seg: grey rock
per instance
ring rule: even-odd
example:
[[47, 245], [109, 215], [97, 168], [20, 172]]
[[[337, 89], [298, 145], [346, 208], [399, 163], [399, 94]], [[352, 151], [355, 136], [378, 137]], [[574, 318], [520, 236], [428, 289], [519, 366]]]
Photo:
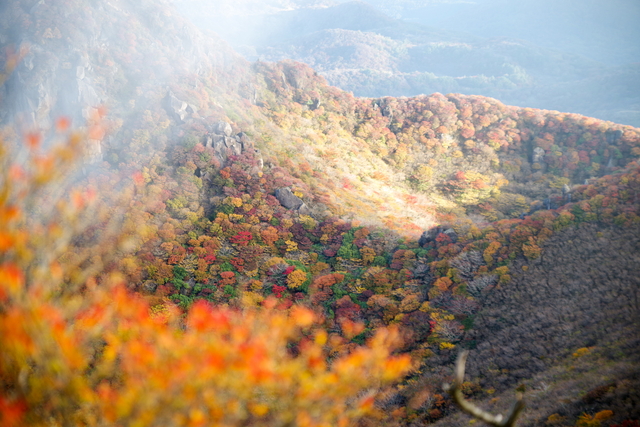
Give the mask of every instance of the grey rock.
[[446, 230], [442, 233], [449, 237], [453, 243], [456, 243], [458, 240], [458, 236], [456, 232], [451, 228], [450, 228]]
[[259, 149], [255, 149], [255, 154], [257, 158], [258, 168], [260, 171], [264, 169], [264, 160], [261, 155], [261, 153]]
[[169, 116], [180, 123], [183, 123], [185, 118], [187, 114], [186, 110], [188, 105], [186, 102], [179, 100], [170, 89], [162, 102], [163, 107], [167, 112]]
[[158, 285], [155, 281], [151, 280], [146, 280], [141, 286], [143, 291], [146, 292], [151, 293], [155, 292], [158, 286]]
[[617, 141], [621, 138], [623, 134], [622, 130], [618, 130], [612, 131], [614, 130], [611, 130], [607, 131], [605, 135], [606, 135], [607, 143], [612, 145], [617, 143]]
[[222, 121], [219, 122], [212, 126], [212, 131], [214, 134], [228, 136], [226, 137], [231, 137], [233, 133], [233, 130], [230, 124], [226, 122]]
[[419, 245], [422, 247], [426, 246], [426, 245], [435, 240], [436, 236], [441, 232], [441, 228], [437, 227], [435, 227], [430, 229], [423, 232], [418, 241]]
[[235, 155], [239, 155], [243, 152], [243, 148], [241, 143], [238, 142], [235, 138], [225, 137], [224, 138], [224, 143], [227, 148]]
[[211, 133], [205, 136], [204, 140], [202, 141], [205, 146], [213, 149], [214, 153], [220, 164], [224, 166], [230, 156], [235, 155], [239, 155], [249, 150], [255, 150], [252, 142], [246, 134], [240, 133], [234, 137], [225, 135], [230, 132], [231, 128], [229, 124], [225, 122], [220, 122], [210, 127]]
[[302, 207], [304, 203], [300, 198], [293, 194], [290, 188], [286, 187], [275, 190], [275, 196], [278, 200], [285, 208], [289, 209], [296, 210]]
[[243, 149], [244, 150], [248, 148], [252, 144], [247, 134], [243, 132], [239, 132], [235, 137], [236, 141], [237, 141], [242, 145]]
[[545, 151], [542, 147], [537, 147], [533, 149], [532, 163], [539, 163], [543, 162]]
[[215, 149], [213, 150], [219, 151], [223, 149], [226, 145], [224, 141], [225, 137], [220, 135], [209, 135], [211, 136], [207, 137], [211, 139], [211, 147]]
[[188, 104], [186, 108], [186, 111], [190, 114], [197, 114], [198, 110], [198, 109], [195, 105], [191, 104]]
[[425, 231], [424, 231], [418, 241], [419, 245], [423, 247], [430, 243], [434, 241], [440, 233], [447, 235], [453, 243], [457, 242], [458, 236], [456, 232], [451, 228], [446, 228], [439, 226], [437, 226]]
[[311, 215], [311, 211], [309, 207], [304, 203], [298, 208], [298, 212], [303, 215]]

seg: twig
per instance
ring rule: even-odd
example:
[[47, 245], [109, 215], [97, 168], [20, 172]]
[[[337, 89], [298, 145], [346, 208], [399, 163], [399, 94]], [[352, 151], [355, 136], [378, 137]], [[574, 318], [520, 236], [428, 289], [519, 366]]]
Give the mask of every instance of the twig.
[[513, 427], [518, 417], [525, 405], [522, 399], [522, 393], [517, 393], [517, 400], [513, 406], [508, 416], [505, 420], [502, 414], [494, 415], [483, 410], [472, 403], [464, 399], [464, 396], [461, 387], [463, 383], [467, 356], [469, 352], [465, 350], [460, 353], [456, 362], [455, 373], [455, 378], [453, 383], [444, 385], [445, 390], [451, 395], [462, 410], [475, 418], [485, 422], [490, 425], [497, 427]]

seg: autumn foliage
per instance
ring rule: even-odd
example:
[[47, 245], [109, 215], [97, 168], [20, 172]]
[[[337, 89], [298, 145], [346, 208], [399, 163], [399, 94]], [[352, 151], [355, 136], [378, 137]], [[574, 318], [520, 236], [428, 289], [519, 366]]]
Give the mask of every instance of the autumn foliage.
[[[73, 171], [69, 163], [80, 155], [82, 139], [76, 134], [63, 138], [71, 141], [46, 150], [31, 142], [27, 164], [14, 163], [9, 143], [0, 144], [2, 166], [0, 180], [0, 343], [0, 420], [3, 426], [40, 425], [245, 425], [249, 424], [322, 426], [345, 425], [364, 415], [376, 415], [373, 404], [376, 393], [408, 371], [409, 356], [392, 356], [391, 349], [399, 343], [397, 331], [381, 328], [367, 343], [328, 361], [328, 354], [343, 342], [317, 326], [321, 316], [297, 304], [287, 311], [274, 309], [275, 299], [264, 300], [263, 307], [243, 310], [212, 306], [203, 300], [193, 305], [184, 315], [168, 300], [152, 307], [143, 298], [127, 290], [126, 278], [108, 263], [127, 266], [126, 246], [136, 239], [115, 234], [108, 224], [114, 219], [102, 213], [97, 189], [63, 187], [62, 176]], [[60, 188], [53, 212], [33, 208]], [[103, 220], [101, 233], [90, 234], [94, 223], [85, 221], [87, 213], [96, 221]], [[293, 269], [289, 276], [289, 286], [298, 287], [303, 277]], [[86, 252], [99, 243], [106, 249], [100, 252]], [[246, 234], [236, 242], [242, 247]]]
[[[109, 50], [96, 43], [85, 44], [97, 93], [107, 93], [112, 111], [93, 114], [84, 135], [69, 134], [70, 120], [58, 121], [58, 146], [37, 132], [29, 132], [21, 142], [2, 142], [0, 156], [0, 405], [0, 425], [76, 424], [80, 425], [263, 424], [339, 425], [379, 409], [406, 424], [431, 422], [446, 415], [451, 402], [428, 372], [468, 342], [468, 332], [488, 292], [510, 284], [514, 262], [534, 262], [543, 256], [545, 242], [557, 231], [589, 221], [625, 227], [639, 223], [640, 166], [640, 130], [578, 115], [506, 106], [490, 98], [439, 93], [408, 98], [359, 99], [328, 84], [310, 68], [294, 62], [247, 64], [224, 55], [192, 56], [193, 63], [212, 72], [192, 73], [181, 49], [171, 49], [177, 40], [188, 40], [158, 1], [132, 2], [124, 20], [85, 2], [42, 2], [9, 9], [11, 20], [37, 34], [60, 34], [60, 38], [43, 37], [44, 51], [65, 68], [69, 59], [62, 40], [99, 39], [101, 34], [121, 35]], [[103, 155], [84, 177], [72, 167], [87, 139], [102, 140]], [[395, 335], [403, 337], [398, 347], [418, 368], [372, 406], [375, 393], [406, 370], [407, 360], [389, 354]], [[176, 98], [189, 107], [180, 121], [162, 105], [168, 84]], [[309, 209], [287, 209], [274, 195], [285, 187]], [[216, 52], [223, 48], [192, 39], [186, 45]], [[223, 137], [213, 129], [222, 121], [233, 131]], [[6, 76], [22, 55], [8, 57]], [[417, 240], [424, 231], [434, 231], [432, 238]], [[241, 139], [242, 150], [229, 148]], [[64, 27], [54, 22], [64, 15]]]

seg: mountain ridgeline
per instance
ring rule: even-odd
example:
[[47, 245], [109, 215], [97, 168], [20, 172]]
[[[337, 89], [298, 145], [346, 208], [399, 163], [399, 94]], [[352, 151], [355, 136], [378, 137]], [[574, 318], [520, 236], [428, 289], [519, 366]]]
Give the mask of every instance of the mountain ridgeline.
[[[176, 7], [204, 30], [213, 30], [248, 59], [274, 61], [290, 58], [312, 66], [331, 83], [360, 97], [411, 96], [433, 92], [472, 94], [494, 97], [507, 104], [573, 112], [631, 125], [638, 126], [638, 62], [637, 31], [633, 23], [639, 18], [640, 8], [628, 1], [611, 2], [595, 0], [586, 5], [574, 1], [557, 2], [523, 1], [513, 4], [500, 0], [486, 0], [479, 2], [406, 2], [350, 1], [323, 7], [317, 5], [291, 4], [268, 8], [255, 6], [250, 14], [225, 13], [224, 7], [205, 7], [197, 0], [178, 0]], [[379, 9], [384, 10], [400, 19], [382, 14]], [[225, 1], [218, 0], [206, 3], [219, 5]]]
[[[483, 96], [437, 93], [412, 97], [359, 98], [326, 83], [311, 67], [289, 60], [276, 63], [244, 60], [219, 39], [203, 34], [163, 1], [69, 0], [54, 2], [12, 0], [0, 6], [0, 38], [7, 77], [0, 93], [0, 116], [7, 135], [37, 126], [47, 132], [60, 114], [73, 118], [73, 126], [85, 129], [90, 148], [83, 179], [105, 200], [115, 186], [128, 184], [134, 187], [122, 218], [128, 229], [139, 228], [111, 268], [122, 271], [130, 288], [145, 296], [155, 311], [173, 304], [185, 309], [200, 300], [236, 308], [259, 306], [268, 298], [276, 298], [278, 310], [304, 304], [322, 314], [328, 334], [346, 338], [336, 353], [349, 353], [368, 340], [380, 326], [397, 325], [404, 336], [401, 351], [411, 356], [417, 367], [404, 382], [376, 402], [394, 425], [454, 421], [455, 406], [440, 387], [459, 348], [471, 348], [470, 382], [465, 383], [465, 394], [503, 405], [495, 395], [521, 383], [538, 388], [531, 401], [545, 403], [523, 414], [522, 424], [576, 423], [583, 412], [614, 411], [607, 424], [637, 418], [637, 353], [637, 252], [640, 215], [640, 129], [570, 113], [509, 106]], [[584, 382], [572, 386], [555, 373], [574, 361]], [[602, 360], [618, 361], [603, 378], [589, 369]], [[89, 236], [76, 242], [78, 252], [92, 252], [95, 241]], [[350, 322], [362, 322], [364, 329], [353, 337]], [[615, 336], [617, 326], [629, 333]]]

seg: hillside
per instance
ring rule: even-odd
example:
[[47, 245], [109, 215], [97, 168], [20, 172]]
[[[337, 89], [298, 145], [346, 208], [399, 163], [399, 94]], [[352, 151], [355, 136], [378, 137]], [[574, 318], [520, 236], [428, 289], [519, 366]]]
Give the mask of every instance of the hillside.
[[[481, 356], [474, 364], [470, 393], [485, 398], [493, 386], [500, 391], [562, 367], [567, 356], [583, 347], [595, 347], [593, 354], [603, 358], [616, 358], [612, 334], [602, 335], [599, 328], [634, 327], [638, 320], [614, 314], [621, 307], [633, 314], [634, 302], [619, 307], [611, 295], [632, 293], [638, 266], [633, 255], [638, 238], [640, 175], [640, 129], [574, 114], [505, 105], [491, 98], [450, 93], [406, 97], [360, 98], [331, 86], [315, 70], [294, 61], [248, 63], [219, 39], [204, 34], [178, 15], [169, 3], [111, 1], [50, 3], [15, 0], [5, 5], [0, 18], [0, 39], [5, 41], [3, 57], [7, 76], [0, 97], [4, 144], [2, 185], [10, 186], [39, 139], [31, 132], [39, 126], [45, 148], [61, 136], [60, 115], [68, 116], [87, 148], [81, 170], [67, 173], [104, 208], [55, 260], [66, 273], [82, 268], [98, 272], [91, 286], [108, 285], [107, 274], [117, 272], [129, 290], [143, 297], [153, 313], [194, 310], [204, 302], [240, 313], [271, 304], [285, 314], [305, 306], [315, 312], [331, 342], [330, 358], [359, 354], [383, 328], [397, 326], [404, 341], [398, 351], [411, 357], [415, 368], [396, 388], [377, 397], [376, 405], [389, 419], [368, 420], [375, 425], [444, 422], [455, 409], [441, 387], [457, 349], [474, 345]], [[529, 313], [546, 314], [540, 307], [567, 296], [556, 294], [564, 281], [576, 287], [559, 317], [550, 312], [545, 362], [528, 364], [529, 358], [496, 358], [495, 366], [514, 372], [495, 372], [485, 356], [490, 351], [533, 352], [529, 340], [511, 338], [523, 329], [534, 330]], [[36, 225], [49, 219], [48, 206], [56, 206], [58, 190], [38, 197], [29, 215]], [[609, 425], [638, 416], [633, 407], [607, 399], [597, 411], [615, 408]], [[583, 407], [569, 392], [561, 395], [577, 406], [563, 415], [573, 425]], [[1, 243], [3, 262], [23, 255], [10, 244]], [[624, 357], [634, 361], [635, 340], [623, 342]], [[35, 164], [54, 174], [56, 167], [36, 154]], [[578, 324], [585, 329], [570, 340], [560, 337]], [[603, 300], [596, 312], [585, 310], [590, 299]], [[626, 371], [612, 369], [612, 381], [621, 381]], [[512, 329], [495, 326], [501, 315]], [[75, 282], [76, 275], [69, 273], [61, 281]], [[598, 385], [588, 370], [586, 384]], [[73, 157], [55, 148], [51, 155]], [[2, 386], [13, 391], [17, 385], [3, 381]], [[18, 243], [25, 230], [15, 228]]]
[[[558, 420], [576, 419], [583, 413], [593, 414], [605, 409], [612, 409], [614, 413], [627, 412], [631, 418], [637, 419], [640, 397], [637, 393], [639, 377], [638, 288], [636, 279], [626, 275], [637, 262], [638, 234], [599, 224], [590, 224], [564, 230], [544, 243], [543, 254], [539, 259], [514, 264], [515, 275], [509, 286], [494, 290], [483, 302], [484, 307], [478, 314], [468, 338], [473, 348], [468, 365], [469, 376], [480, 382], [483, 388], [495, 388], [497, 400], [490, 403], [485, 396], [483, 404], [505, 412], [513, 398], [513, 390], [519, 385], [526, 390], [528, 408], [523, 415], [520, 425], [537, 425], [555, 414]], [[436, 425], [459, 425], [463, 421], [459, 416], [444, 420]]]

